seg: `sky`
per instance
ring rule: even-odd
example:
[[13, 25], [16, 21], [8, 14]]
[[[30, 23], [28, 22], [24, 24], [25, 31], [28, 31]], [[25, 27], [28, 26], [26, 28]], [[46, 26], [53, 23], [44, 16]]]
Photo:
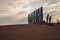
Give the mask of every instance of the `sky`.
[[57, 18], [60, 22], [60, 0], [0, 0], [0, 25], [5, 25], [18, 24], [28, 24], [28, 20], [27, 22], [28, 18], [28, 14], [40, 7], [43, 6], [44, 20], [46, 19], [46, 15], [48, 14], [52, 16], [52, 22], [54, 22], [54, 24], [57, 20]]

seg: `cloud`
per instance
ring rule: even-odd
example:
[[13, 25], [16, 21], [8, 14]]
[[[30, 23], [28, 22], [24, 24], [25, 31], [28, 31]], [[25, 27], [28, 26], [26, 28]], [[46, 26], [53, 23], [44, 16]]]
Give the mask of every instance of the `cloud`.
[[23, 18], [16, 21], [15, 22], [15, 23], [24, 24], [28, 24], [28, 17], [23, 17]]
[[[49, 5], [48, 3], [45, 3], [46, 7], [45, 6], [44, 12], [45, 14], [49, 14], [53, 16], [52, 20], [55, 19], [56, 19], [54, 22], [58, 19], [60, 20], [59, 17], [60, 19], [59, 14], [60, 16], [59, 12], [60, 13], [59, 9], [60, 11], [60, 2], [55, 3]], [[54, 19], [54, 17], [55, 17], [55, 18]]]
[[39, 0], [37, 1], [38, 0], [31, 2], [30, 4], [34, 10], [34, 8], [39, 8], [37, 7], [43, 6], [44, 10], [44, 19], [46, 19], [47, 14], [51, 15], [52, 17], [53, 15], [52, 20], [55, 19], [53, 22], [55, 22], [57, 21], [58, 18], [59, 20], [60, 21], [59, 17], [60, 19], [60, 13], [59, 15], [60, 11], [59, 12], [60, 8], [60, 0]]
[[0, 20], [0, 24], [3, 23], [9, 23], [11, 21], [11, 17], [7, 16], [9, 17], [1, 17]]
[[5, 25], [16, 24], [27, 24], [28, 22], [27, 18], [28, 20], [28, 18], [26, 14], [17, 15], [19, 14], [13, 16], [1, 17], [0, 20], [0, 25]]
[[[45, 19], [47, 14], [49, 14], [53, 16], [52, 21], [54, 19], [56, 20], [52, 22], [55, 22], [58, 18], [59, 20], [60, 21], [59, 17], [60, 19], [60, 10], [59, 12], [60, 8], [60, 0], [0, 0], [0, 21], [1, 23], [0, 24], [6, 24], [4, 23], [8, 24], [12, 24], [21, 23], [19, 24], [23, 23], [27, 23], [27, 18], [28, 20], [27, 16], [28, 14], [40, 7], [43, 6], [44, 10], [43, 13], [44, 11], [44, 19]], [[25, 19], [25, 20], [24, 21], [24, 19]]]

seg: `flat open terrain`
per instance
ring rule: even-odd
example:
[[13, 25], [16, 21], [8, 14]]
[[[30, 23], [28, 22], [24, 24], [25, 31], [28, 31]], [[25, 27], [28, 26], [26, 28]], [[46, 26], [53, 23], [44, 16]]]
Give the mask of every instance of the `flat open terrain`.
[[32, 24], [28, 24], [26, 25], [18, 25], [6, 26], [0, 26], [0, 40], [60, 40], [60, 27], [58, 26], [52, 26], [44, 25]]

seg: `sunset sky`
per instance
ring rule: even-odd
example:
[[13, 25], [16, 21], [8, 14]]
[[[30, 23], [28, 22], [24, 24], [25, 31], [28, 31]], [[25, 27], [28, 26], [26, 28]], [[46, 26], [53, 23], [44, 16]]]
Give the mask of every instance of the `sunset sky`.
[[60, 22], [60, 0], [0, 0], [0, 25], [4, 25], [17, 24], [28, 24], [28, 20], [27, 22], [28, 18], [27, 19], [28, 15], [28, 14], [40, 7], [43, 6], [44, 20], [45, 20], [47, 14], [51, 15], [52, 17], [52, 22], [56, 23], [55, 22], [57, 21], [57, 18]]

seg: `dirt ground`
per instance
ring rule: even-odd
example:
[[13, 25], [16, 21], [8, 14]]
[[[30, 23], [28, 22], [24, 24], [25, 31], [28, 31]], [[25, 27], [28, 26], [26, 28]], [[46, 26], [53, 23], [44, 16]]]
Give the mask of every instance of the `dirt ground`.
[[52, 26], [44, 25], [32, 24], [27, 24], [25, 25], [17, 25], [5, 26], [0, 26], [0, 40], [60, 40], [60, 27], [58, 26]]

